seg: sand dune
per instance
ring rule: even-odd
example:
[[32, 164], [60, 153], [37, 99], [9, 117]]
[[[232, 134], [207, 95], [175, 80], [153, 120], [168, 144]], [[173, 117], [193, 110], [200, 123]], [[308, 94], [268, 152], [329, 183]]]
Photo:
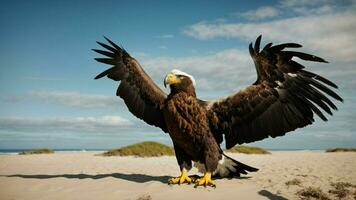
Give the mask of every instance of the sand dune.
[[[186, 197], [192, 199], [299, 199], [295, 192], [309, 186], [318, 187], [332, 199], [336, 199], [335, 195], [327, 192], [333, 188], [330, 183], [341, 182], [347, 182], [356, 185], [356, 153], [332, 153], [302, 151], [274, 152], [270, 155], [258, 155], [228, 154], [240, 161], [260, 169], [261, 170], [238, 179], [224, 179], [216, 180], [217, 188], [195, 188], [191, 185], [166, 185], [168, 177], [179, 175], [179, 169], [176, 163], [175, 157], [141, 158], [127, 157], [109, 157], [95, 156], [98, 152], [57, 153], [52, 155], [0, 155], [0, 200], [17, 199], [130, 199], [136, 200], [141, 197], [150, 196], [151, 200], [168, 199], [182, 199]], [[351, 187], [348, 195], [343, 199], [354, 199], [354, 193], [355, 188]], [[194, 168], [190, 174], [198, 173]], [[301, 183], [293, 182], [296, 178]], [[292, 181], [287, 185], [287, 181]]]

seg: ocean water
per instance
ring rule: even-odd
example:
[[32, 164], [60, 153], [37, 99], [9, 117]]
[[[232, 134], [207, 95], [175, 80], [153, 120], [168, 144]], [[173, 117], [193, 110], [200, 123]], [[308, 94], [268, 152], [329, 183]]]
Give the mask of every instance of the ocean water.
[[[110, 149], [52, 149], [56, 152], [80, 152], [97, 151], [106, 151]], [[0, 154], [17, 154], [24, 151], [35, 150], [33, 149], [0, 149]]]
[[[78, 152], [103, 151], [107, 151], [111, 149], [52, 149], [56, 152], [68, 152], [66, 153], [74, 152]], [[31, 150], [35, 150], [33, 149], [0, 149], [0, 154], [17, 154], [21, 152]], [[325, 149], [266, 149], [266, 150], [274, 152], [272, 151], [325, 151]]]

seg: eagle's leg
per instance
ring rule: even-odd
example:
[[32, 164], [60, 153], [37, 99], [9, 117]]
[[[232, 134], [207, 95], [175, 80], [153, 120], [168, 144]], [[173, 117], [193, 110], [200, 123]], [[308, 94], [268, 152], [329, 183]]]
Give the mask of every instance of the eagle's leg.
[[210, 186], [215, 188], [216, 186], [214, 182], [213, 182], [211, 178], [212, 172], [216, 170], [219, 161], [222, 157], [219, 147], [216, 142], [214, 138], [210, 135], [208, 134], [204, 141], [205, 142], [204, 149], [204, 154], [205, 158], [204, 162], [206, 171], [203, 177], [196, 180], [195, 183], [195, 187], [202, 186]]
[[205, 172], [203, 177], [196, 180], [195, 183], [195, 187], [202, 186], [207, 187], [205, 186], [210, 186], [215, 188], [216, 186], [214, 182], [212, 181], [211, 176], [211, 172]]
[[179, 164], [181, 171], [181, 176], [179, 177], [172, 178], [168, 180], [168, 184], [179, 184], [186, 183], [190, 184], [190, 183], [194, 182], [194, 178], [187, 175], [188, 169], [189, 171], [192, 167], [192, 162], [190, 156], [185, 153], [180, 147], [173, 142], [176, 156], [178, 164]]
[[187, 173], [187, 170], [184, 168], [182, 168], [181, 172], [181, 176], [179, 177], [170, 178], [168, 182], [168, 184], [181, 184], [186, 183], [190, 184], [192, 182], [192, 178], [189, 177]]

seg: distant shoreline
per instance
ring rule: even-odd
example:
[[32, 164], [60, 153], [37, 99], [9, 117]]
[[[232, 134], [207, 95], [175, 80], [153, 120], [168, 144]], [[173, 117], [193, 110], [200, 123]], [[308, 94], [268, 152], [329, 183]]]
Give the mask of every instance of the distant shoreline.
[[[56, 152], [59, 153], [64, 152], [62, 153], [71, 152], [101, 152], [111, 150], [109, 149], [52, 149]], [[327, 149], [266, 149], [266, 150], [274, 152], [283, 151], [324, 151]], [[25, 151], [32, 150], [34, 149], [0, 149], [0, 154], [12, 154], [19, 153]]]

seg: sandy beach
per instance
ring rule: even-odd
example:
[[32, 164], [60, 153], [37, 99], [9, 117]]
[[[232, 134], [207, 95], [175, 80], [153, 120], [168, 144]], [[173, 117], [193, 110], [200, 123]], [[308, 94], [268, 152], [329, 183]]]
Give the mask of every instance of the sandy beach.
[[[121, 199], [134, 200], [145, 197], [152, 200], [169, 199], [181, 199], [189, 197], [191, 199], [300, 199], [296, 192], [309, 186], [318, 187], [327, 194], [330, 199], [338, 199], [327, 191], [332, 189], [332, 183], [347, 182], [356, 185], [356, 153], [328, 153], [313, 151], [300, 151], [278, 152], [273, 151], [271, 155], [260, 155], [228, 154], [232, 157], [242, 162], [260, 169], [259, 171], [240, 178], [214, 180], [217, 185], [217, 189], [206, 187], [194, 188], [193, 185], [167, 185], [167, 181], [170, 176], [179, 176], [179, 169], [174, 157], [168, 156], [153, 158], [115, 157], [108, 157], [96, 156], [97, 152], [61, 152], [49, 155], [0, 155], [0, 200], [26, 199]], [[342, 199], [355, 199], [355, 190], [354, 186], [350, 189], [352, 193]], [[192, 169], [189, 174], [197, 174], [197, 169]], [[293, 184], [293, 180], [298, 182]]]

